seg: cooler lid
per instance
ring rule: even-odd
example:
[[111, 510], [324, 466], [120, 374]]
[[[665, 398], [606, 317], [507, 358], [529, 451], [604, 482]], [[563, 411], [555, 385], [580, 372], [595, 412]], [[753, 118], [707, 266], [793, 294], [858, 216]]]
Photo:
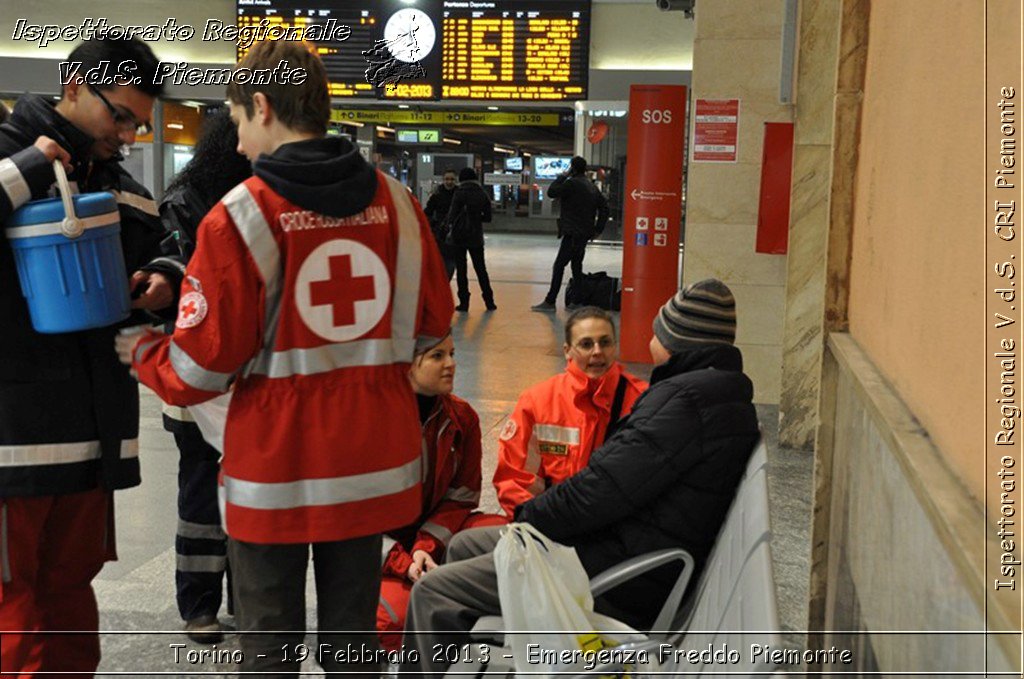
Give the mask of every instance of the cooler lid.
[[[16, 227], [55, 222], [60, 222], [65, 216], [61, 198], [48, 198], [28, 202], [15, 211], [7, 221], [6, 227]], [[119, 217], [117, 203], [113, 195], [107, 191], [73, 195], [74, 207], [76, 216], [80, 218], [93, 217], [111, 213]]]

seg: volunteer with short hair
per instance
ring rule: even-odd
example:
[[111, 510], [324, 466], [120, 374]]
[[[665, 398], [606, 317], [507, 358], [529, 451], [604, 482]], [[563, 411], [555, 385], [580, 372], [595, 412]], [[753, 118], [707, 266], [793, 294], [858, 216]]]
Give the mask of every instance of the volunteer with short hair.
[[493, 481], [502, 507], [510, 518], [516, 507], [579, 471], [587, 464], [591, 454], [610, 434], [609, 426], [630, 412], [635, 401], [647, 386], [646, 382], [628, 373], [618, 361], [618, 345], [613, 317], [605, 310], [595, 307], [584, 307], [573, 312], [566, 321], [564, 351], [567, 364], [565, 371], [525, 390], [499, 436], [499, 458]]
[[374, 627], [378, 602], [382, 533], [415, 521], [422, 511], [420, 437], [416, 400], [407, 376], [417, 346], [432, 346], [449, 330], [453, 308], [450, 289], [426, 217], [405, 186], [369, 165], [348, 138], [324, 136], [330, 116], [330, 99], [324, 63], [303, 45], [284, 40], [258, 43], [236, 68], [270, 68], [283, 61], [306, 70], [308, 77], [301, 85], [233, 83], [227, 91], [232, 118], [238, 126], [239, 150], [254, 162], [254, 176], [230, 191], [201, 222], [196, 250], [188, 265], [174, 336], [121, 337], [120, 350], [142, 381], [170, 405], [191, 406], [231, 392], [221, 441], [223, 513], [243, 661], [240, 671], [295, 675], [300, 668], [281, 649], [303, 643], [306, 627], [306, 575], [312, 551], [317, 594], [318, 642], [340, 650], [350, 645], [367, 651], [350, 660], [326, 653], [316, 657], [328, 672], [345, 671], [376, 679], [379, 673], [376, 635], [361, 635]]

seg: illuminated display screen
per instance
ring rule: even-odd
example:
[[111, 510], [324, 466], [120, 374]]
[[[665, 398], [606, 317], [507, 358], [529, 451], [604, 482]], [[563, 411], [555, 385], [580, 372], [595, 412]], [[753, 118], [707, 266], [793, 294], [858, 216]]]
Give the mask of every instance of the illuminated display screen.
[[570, 168], [571, 157], [541, 156], [534, 158], [534, 169], [535, 177], [539, 179], [554, 179], [564, 172], [568, 172]]
[[505, 171], [522, 171], [523, 167], [523, 157], [513, 157], [511, 158], [505, 158]]
[[525, 101], [550, 101], [586, 99], [588, 81], [590, 1], [575, 0], [497, 0], [488, 2], [445, 0], [443, 12], [442, 98]]
[[[316, 48], [325, 65], [332, 97], [378, 99], [436, 99], [440, 95], [439, 78], [441, 67], [440, 33], [437, 29], [442, 0], [416, 0], [414, 7], [400, 0], [237, 0], [237, 26], [242, 27], [257, 27], [264, 18], [270, 25], [285, 28], [305, 28], [307, 36], [311, 35], [310, 26], [321, 26], [326, 40], [309, 40]], [[401, 69], [414, 60], [423, 65], [423, 77], [403, 77], [392, 87], [378, 88], [367, 82], [366, 71], [371, 65], [363, 51], [374, 51], [372, 57], [381, 67]], [[350, 35], [341, 40], [329, 38], [344, 35], [343, 26], [351, 27]], [[237, 56], [240, 60], [247, 50], [238, 47]]]
[[[257, 27], [262, 20], [285, 29], [323, 26], [326, 40], [311, 39], [327, 68], [331, 97], [373, 99], [465, 99], [519, 101], [554, 101], [586, 99], [588, 85], [590, 0], [330, 0], [237, 0], [239, 27]], [[396, 77], [393, 84], [378, 88], [366, 81], [366, 71], [371, 65], [362, 52], [376, 50], [371, 54], [377, 67], [399, 71], [423, 69], [418, 75]], [[351, 34], [343, 40], [332, 39], [331, 28], [350, 26]], [[239, 47], [238, 58], [246, 52]]]

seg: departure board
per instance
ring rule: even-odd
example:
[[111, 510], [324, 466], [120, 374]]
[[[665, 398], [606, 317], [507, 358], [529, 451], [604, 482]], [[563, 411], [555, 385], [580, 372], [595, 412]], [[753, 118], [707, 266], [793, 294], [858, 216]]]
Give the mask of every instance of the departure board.
[[[587, 98], [589, 54], [590, 0], [237, 0], [238, 27], [268, 31], [268, 25], [282, 30], [321, 27], [323, 35], [307, 41], [315, 46], [326, 67], [332, 97], [364, 99], [465, 99], [513, 101], [557, 101]], [[380, 88], [367, 80], [368, 69], [387, 75], [393, 71], [395, 76]], [[339, 26], [351, 27], [343, 39], [336, 39], [341, 33]], [[247, 50], [239, 46], [239, 59]]]
[[445, 0], [443, 4], [442, 31], [442, 98], [523, 101], [552, 101], [586, 99], [588, 82], [590, 2], [575, 0], [507, 0], [479, 1]]
[[[325, 66], [331, 96], [340, 98], [435, 99], [440, 96], [439, 79], [441, 60], [439, 21], [442, 0], [416, 0], [414, 7], [399, 0], [237, 0], [237, 26], [255, 28], [264, 20], [273, 27], [306, 29], [305, 35], [315, 34], [310, 28], [317, 25], [326, 39], [306, 40], [315, 46]], [[367, 80], [367, 69], [375, 65], [382, 68], [405, 69], [391, 84], [377, 88]], [[416, 67], [422, 73], [417, 76], [405, 75]], [[247, 50], [238, 46], [237, 56], [240, 60]], [[347, 25], [351, 31], [340, 30]]]

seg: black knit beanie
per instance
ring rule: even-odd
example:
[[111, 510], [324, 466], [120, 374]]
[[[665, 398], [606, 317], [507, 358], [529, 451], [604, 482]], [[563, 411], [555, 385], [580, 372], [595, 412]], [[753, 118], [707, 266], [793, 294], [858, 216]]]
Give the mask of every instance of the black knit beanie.
[[671, 353], [676, 353], [694, 344], [705, 344], [712, 343], [733, 344], [735, 339], [736, 323], [735, 300], [729, 288], [722, 282], [716, 279], [707, 279], [686, 286], [666, 302], [654, 320], [653, 325], [654, 333], [663, 346]]

